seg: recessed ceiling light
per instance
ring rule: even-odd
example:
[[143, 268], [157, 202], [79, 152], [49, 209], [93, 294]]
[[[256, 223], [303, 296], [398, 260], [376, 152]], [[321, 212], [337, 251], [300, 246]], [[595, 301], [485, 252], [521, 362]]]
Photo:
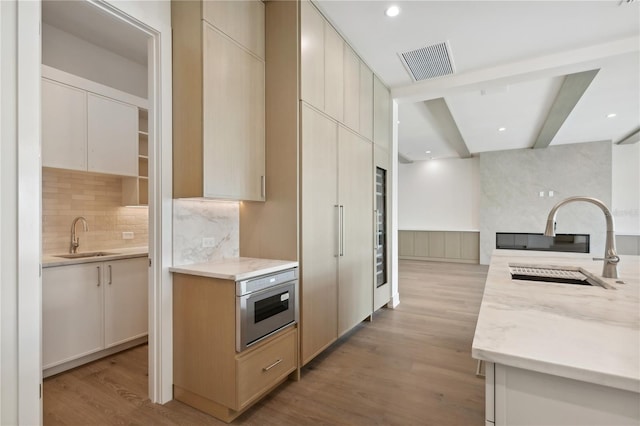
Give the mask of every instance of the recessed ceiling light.
[[428, 150], [424, 152], [427, 154], [430, 154], [431, 152], [432, 151]]
[[390, 17], [394, 17], [398, 15], [400, 12], [400, 11], [399, 7], [394, 5], [387, 8], [385, 12], [386, 16]]
[[499, 133], [500, 132], [502, 132], [506, 131], [506, 128], [505, 127], [502, 127], [498, 128]]
[[615, 113], [610, 113], [605, 117], [609, 118], [613, 118], [617, 116], [617, 114]]

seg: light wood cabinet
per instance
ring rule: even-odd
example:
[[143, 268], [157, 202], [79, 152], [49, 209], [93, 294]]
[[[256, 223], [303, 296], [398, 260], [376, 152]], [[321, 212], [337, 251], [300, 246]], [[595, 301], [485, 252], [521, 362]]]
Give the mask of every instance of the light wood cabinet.
[[60, 83], [42, 78], [42, 165], [48, 167], [87, 171], [87, 113], [86, 92], [82, 90]]
[[[373, 75], [365, 68], [361, 68], [361, 60], [310, 1], [265, 1], [266, 29], [267, 124], [266, 129], [268, 189], [270, 196], [266, 203], [242, 203], [240, 210], [240, 256], [290, 259], [300, 261], [300, 364], [304, 365], [325, 349], [343, 333], [372, 312], [374, 286], [374, 173], [372, 131], [366, 136], [360, 133], [361, 107], [361, 71], [373, 91]], [[344, 262], [338, 261], [342, 241]], [[345, 142], [337, 140], [339, 128]], [[343, 217], [345, 225], [344, 234], [340, 225]], [[383, 289], [379, 301], [385, 297]]]
[[43, 140], [43, 166], [126, 176], [138, 176], [138, 110], [135, 106], [43, 78], [42, 128]]
[[391, 147], [391, 98], [389, 89], [382, 83], [378, 77], [374, 75], [373, 78], [373, 109], [373, 140], [376, 145], [389, 150]]
[[374, 255], [373, 233], [373, 193], [372, 189], [373, 175], [373, 152], [371, 143], [340, 125], [338, 140], [338, 157], [339, 161], [338, 174], [339, 201], [342, 226], [338, 275], [338, 334], [342, 335], [372, 314], [373, 294], [373, 279], [372, 275]]
[[339, 254], [338, 225], [339, 217], [338, 190], [338, 128], [337, 123], [303, 103], [302, 107], [301, 142], [301, 156], [303, 167], [301, 183], [302, 188], [301, 213], [302, 218], [301, 241], [302, 260], [301, 275], [301, 353], [302, 363], [305, 364], [338, 338], [338, 258]]
[[233, 420], [269, 391], [287, 379], [297, 368], [297, 327], [290, 327], [260, 342], [240, 353], [235, 352], [236, 302], [235, 281], [180, 274], [174, 274], [173, 289], [174, 371], [174, 398], [227, 422]]
[[264, 49], [264, 18], [264, 4], [258, 0], [249, 2], [194, 2], [172, 1], [173, 51], [173, 128], [173, 182], [174, 198], [202, 197], [239, 200], [265, 201], [265, 62], [261, 54]]
[[373, 75], [372, 71], [362, 62], [360, 62], [360, 84], [359, 97], [360, 101], [359, 110], [359, 123], [358, 132], [368, 140], [373, 140]]
[[353, 50], [349, 47], [345, 45], [344, 52], [344, 99], [343, 122], [346, 126], [357, 132], [359, 131], [360, 111], [360, 63], [359, 59]]
[[398, 254], [400, 258], [418, 260], [434, 260], [464, 263], [479, 263], [479, 232], [467, 231], [414, 231], [404, 230], [399, 232], [399, 250]]
[[[43, 322], [43, 370], [71, 362], [112, 347], [143, 337], [148, 333], [147, 320], [147, 286], [148, 262], [146, 257], [102, 262], [94, 262], [53, 267], [43, 269], [42, 288]], [[81, 365], [76, 363], [63, 368], [58, 368], [55, 373]]]

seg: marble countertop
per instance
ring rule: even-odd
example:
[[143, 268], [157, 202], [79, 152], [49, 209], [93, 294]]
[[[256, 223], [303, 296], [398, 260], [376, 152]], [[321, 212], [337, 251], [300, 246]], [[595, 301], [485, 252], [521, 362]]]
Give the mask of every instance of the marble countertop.
[[44, 254], [42, 257], [42, 262], [43, 268], [85, 263], [98, 262], [148, 256], [148, 247], [119, 248], [115, 249], [91, 250], [93, 252], [101, 252], [114, 253], [113, 255], [99, 256], [94, 257], [69, 259], [58, 257], [52, 254]]
[[294, 261], [289, 261], [265, 259], [241, 257], [237, 257], [202, 263], [179, 266], [169, 267], [170, 272], [237, 281], [243, 280], [280, 271], [298, 266], [298, 262]]
[[592, 255], [585, 254], [507, 250], [495, 250], [492, 256], [472, 347], [472, 357], [483, 360], [640, 393], [640, 256], [622, 256], [618, 267], [619, 277], [625, 284], [616, 283], [616, 279], [601, 278], [613, 286], [615, 291], [599, 287], [516, 280], [512, 280], [508, 268], [510, 262], [533, 264], [578, 266], [601, 277], [602, 261], [592, 261]]

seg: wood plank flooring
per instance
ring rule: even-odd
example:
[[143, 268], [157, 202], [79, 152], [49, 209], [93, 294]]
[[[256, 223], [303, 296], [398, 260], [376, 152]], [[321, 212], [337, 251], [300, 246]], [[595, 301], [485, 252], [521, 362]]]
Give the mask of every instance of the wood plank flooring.
[[[364, 322], [305, 367], [300, 382], [287, 382], [237, 419], [235, 425], [448, 425], [463, 426], [484, 425], [484, 380], [474, 376], [476, 363], [469, 355], [487, 271], [487, 266], [400, 260], [399, 280], [401, 304], [395, 310], [383, 309], [375, 313], [372, 322]], [[207, 415], [174, 400], [163, 406], [150, 403], [147, 397], [147, 349], [144, 345], [50, 378], [44, 381], [44, 425], [215, 425], [224, 424]]]

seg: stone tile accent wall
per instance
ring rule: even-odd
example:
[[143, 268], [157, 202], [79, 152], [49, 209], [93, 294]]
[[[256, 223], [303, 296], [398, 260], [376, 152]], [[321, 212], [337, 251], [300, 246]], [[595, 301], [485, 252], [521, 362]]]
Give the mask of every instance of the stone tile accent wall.
[[[80, 239], [79, 251], [83, 252], [128, 247], [148, 246], [148, 207], [122, 207], [122, 177], [49, 168], [42, 168], [42, 249], [44, 254], [65, 253], [69, 251], [71, 223], [76, 216], [86, 217], [90, 230], [85, 232], [80, 222], [77, 227], [77, 234]], [[124, 231], [134, 232], [134, 238], [130, 240], [121, 239]]]

